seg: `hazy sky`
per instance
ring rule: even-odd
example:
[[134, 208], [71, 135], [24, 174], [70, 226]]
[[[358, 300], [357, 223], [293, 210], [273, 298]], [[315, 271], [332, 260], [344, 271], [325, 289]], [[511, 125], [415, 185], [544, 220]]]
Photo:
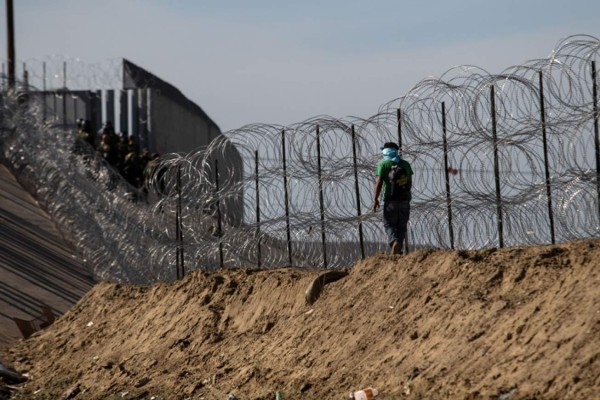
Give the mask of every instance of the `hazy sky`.
[[[55, 55], [78, 58], [90, 63], [120, 58], [127, 58], [175, 86], [196, 103], [225, 131], [250, 123], [291, 124], [318, 115], [370, 117], [380, 105], [404, 94], [424, 77], [441, 75], [452, 66], [470, 64], [497, 73], [512, 65], [547, 56], [560, 39], [576, 34], [588, 34], [600, 39], [600, 0], [456, 0], [452, 1], [414, 0], [255, 0], [14, 0], [16, 55], [19, 63]], [[6, 58], [6, 29], [4, 25], [0, 37], [0, 53], [3, 62]], [[5, 6], [1, 7], [0, 19], [5, 22]]]

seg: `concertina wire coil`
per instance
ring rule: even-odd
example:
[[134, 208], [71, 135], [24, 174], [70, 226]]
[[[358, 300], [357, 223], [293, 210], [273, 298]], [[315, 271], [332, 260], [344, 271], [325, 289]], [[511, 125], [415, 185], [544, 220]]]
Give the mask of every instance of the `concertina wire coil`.
[[[471, 249], [498, 246], [501, 239], [504, 246], [548, 243], [595, 237], [600, 233], [597, 124], [598, 114], [592, 72], [600, 53], [600, 41], [592, 36], [578, 35], [561, 40], [547, 59], [533, 60], [494, 75], [472, 65], [452, 68], [438, 78], [425, 78], [403, 96], [383, 104], [371, 118], [317, 116], [289, 126], [252, 124], [224, 133], [205, 147], [183, 154], [163, 155], [151, 180], [148, 201], [131, 202], [127, 195], [133, 190], [109, 164], [92, 152], [84, 156], [73, 152], [75, 133], [43, 121], [41, 105], [32, 103], [24, 107], [19, 95], [3, 91], [1, 149], [3, 158], [30, 187], [59, 227], [73, 242], [98, 279], [141, 284], [176, 279], [175, 263], [178, 244], [182, 245], [186, 270], [214, 270], [220, 266], [245, 268], [310, 267], [346, 268], [365, 256], [388, 250], [380, 211], [372, 212], [375, 169], [383, 142], [402, 140], [402, 157], [411, 163], [414, 173], [408, 238], [410, 247], [458, 248]], [[241, 163], [227, 163], [232, 144], [241, 157]], [[182, 240], [178, 243], [176, 219], [180, 215]], [[541, 106], [540, 81], [543, 85], [544, 114]], [[359, 228], [363, 235], [363, 249], [359, 242]], [[503, 231], [499, 232], [499, 212]], [[493, 92], [495, 111], [491, 106]]]

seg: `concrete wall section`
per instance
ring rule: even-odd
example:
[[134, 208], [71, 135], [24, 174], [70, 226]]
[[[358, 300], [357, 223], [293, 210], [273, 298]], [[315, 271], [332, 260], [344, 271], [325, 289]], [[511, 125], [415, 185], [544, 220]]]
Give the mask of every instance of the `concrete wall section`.
[[182, 107], [179, 102], [165, 95], [159, 90], [150, 90], [151, 121], [149, 137], [153, 139], [149, 144], [151, 151], [161, 154], [180, 152], [189, 152], [208, 145], [214, 138], [220, 135], [220, 131], [217, 125], [209, 119], [187, 107]]

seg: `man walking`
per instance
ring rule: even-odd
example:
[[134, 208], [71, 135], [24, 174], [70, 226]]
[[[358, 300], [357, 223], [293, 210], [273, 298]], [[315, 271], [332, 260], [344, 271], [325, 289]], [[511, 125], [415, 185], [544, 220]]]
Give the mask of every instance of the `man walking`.
[[391, 250], [393, 254], [402, 254], [402, 245], [406, 237], [407, 227], [410, 214], [410, 206], [413, 171], [409, 163], [405, 160], [401, 159], [398, 153], [399, 148], [397, 144], [392, 142], [386, 142], [382, 148], [383, 158], [377, 165], [373, 211], [375, 212], [379, 207], [379, 199], [383, 187], [383, 216], [384, 228], [386, 232]]

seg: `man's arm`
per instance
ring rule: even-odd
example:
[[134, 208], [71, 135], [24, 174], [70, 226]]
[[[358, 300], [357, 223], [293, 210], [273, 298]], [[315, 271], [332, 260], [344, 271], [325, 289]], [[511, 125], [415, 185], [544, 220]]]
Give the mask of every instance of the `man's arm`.
[[381, 191], [383, 184], [383, 180], [381, 176], [377, 176], [375, 184], [375, 190], [373, 208], [373, 212], [377, 211], [379, 207], [379, 199]]

